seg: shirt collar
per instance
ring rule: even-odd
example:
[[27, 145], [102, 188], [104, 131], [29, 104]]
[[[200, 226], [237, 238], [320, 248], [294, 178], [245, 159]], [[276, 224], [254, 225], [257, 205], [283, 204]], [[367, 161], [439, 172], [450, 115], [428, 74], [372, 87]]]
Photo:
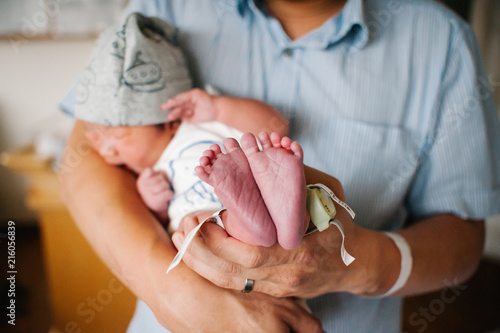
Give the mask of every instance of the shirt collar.
[[[301, 47], [299, 46], [324, 49], [336, 43], [345, 38], [351, 38], [351, 44], [358, 48], [362, 48], [367, 44], [370, 35], [368, 25], [366, 19], [366, 5], [364, 0], [348, 0], [341, 12], [327, 21], [319, 28], [311, 32], [302, 38], [290, 42], [289, 46]], [[243, 17], [247, 14], [261, 16], [267, 16], [257, 6], [254, 0], [237, 0], [238, 13]]]

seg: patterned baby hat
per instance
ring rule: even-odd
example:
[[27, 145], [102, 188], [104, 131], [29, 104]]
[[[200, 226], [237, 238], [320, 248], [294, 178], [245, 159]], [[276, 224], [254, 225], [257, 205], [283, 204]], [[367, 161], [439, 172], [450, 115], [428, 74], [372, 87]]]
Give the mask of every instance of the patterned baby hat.
[[90, 60], [78, 84], [75, 111], [75, 117], [85, 121], [111, 126], [130, 126], [159, 124], [167, 121], [168, 111], [161, 110], [160, 105], [179, 93], [192, 89], [192, 82], [185, 58], [176, 41], [177, 29], [160, 19], [153, 17], [146, 17], [138, 13], [132, 13], [121, 23], [106, 30], [97, 40]]

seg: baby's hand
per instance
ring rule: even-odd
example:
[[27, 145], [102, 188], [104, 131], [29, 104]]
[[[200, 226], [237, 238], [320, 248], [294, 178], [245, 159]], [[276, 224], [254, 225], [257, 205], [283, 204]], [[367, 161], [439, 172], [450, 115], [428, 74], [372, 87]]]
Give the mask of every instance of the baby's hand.
[[148, 208], [152, 210], [160, 217], [166, 217], [169, 203], [173, 196], [173, 192], [170, 188], [170, 184], [165, 174], [161, 172], [157, 172], [150, 168], [148, 168], [141, 172], [136, 182], [137, 190]]
[[162, 105], [162, 110], [167, 110], [172, 109], [171, 113], [168, 116], [168, 120], [171, 121], [178, 119], [194, 123], [213, 121], [217, 120], [217, 109], [214, 101], [215, 97], [200, 89], [195, 88], [186, 92], [179, 94]]

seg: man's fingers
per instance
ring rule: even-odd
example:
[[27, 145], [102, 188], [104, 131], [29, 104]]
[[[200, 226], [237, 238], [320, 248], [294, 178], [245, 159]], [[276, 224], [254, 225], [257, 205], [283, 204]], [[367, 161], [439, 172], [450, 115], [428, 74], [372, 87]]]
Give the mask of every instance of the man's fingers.
[[[193, 239], [183, 257], [184, 263], [194, 271], [221, 288], [230, 289], [239, 289], [237, 281], [241, 280], [241, 278], [232, 276], [231, 274], [225, 274], [229, 271], [225, 270], [224, 275], [219, 269], [219, 268], [229, 264], [222, 259], [217, 257], [208, 250], [204, 245], [203, 239], [197, 234]], [[173, 237], [174, 244], [179, 250], [184, 240], [182, 234], [176, 233]], [[190, 228], [191, 221], [188, 221], [186, 230]], [[241, 282], [242, 289], [245, 282]], [[190, 231], [184, 230], [186, 232]]]
[[249, 245], [240, 241], [235, 238], [231, 237], [219, 227], [213, 224], [207, 224], [202, 227], [200, 231], [210, 251], [220, 258], [236, 263], [246, 268], [252, 269], [255, 268], [272, 266], [280, 264], [283, 264], [284, 252], [285, 250], [280, 247], [278, 243], [268, 248]]
[[[193, 238], [183, 258], [184, 263], [194, 271], [201, 275], [219, 287], [238, 290], [240, 291], [244, 289], [246, 279], [251, 279], [255, 281], [253, 291], [259, 292], [278, 297], [288, 296], [290, 292], [282, 288], [286, 285], [274, 279], [274, 272], [273, 268], [248, 269], [237, 263], [220, 258], [209, 250], [203, 238], [199, 234]], [[212, 225], [220, 230], [215, 229], [214, 232], [225, 234], [224, 230], [218, 226]], [[178, 249], [182, 244], [181, 241], [173, 240]]]
[[[224, 259], [211, 252], [207, 247], [205, 242], [199, 232], [193, 239], [185, 255], [186, 261], [190, 261], [194, 263], [200, 262], [207, 263], [211, 267], [218, 271], [227, 275], [240, 275], [242, 267], [238, 264]], [[218, 228], [217, 232], [225, 234], [225, 231], [221, 228], [215, 225], [214, 226]], [[205, 225], [201, 228], [205, 227]]]
[[280, 308], [281, 311], [280, 316], [284, 321], [290, 328], [292, 332], [316, 333], [320, 333], [325, 332], [322, 327], [321, 322], [316, 318], [311, 316], [309, 311], [302, 305], [299, 302], [302, 300], [297, 300], [287, 299]]

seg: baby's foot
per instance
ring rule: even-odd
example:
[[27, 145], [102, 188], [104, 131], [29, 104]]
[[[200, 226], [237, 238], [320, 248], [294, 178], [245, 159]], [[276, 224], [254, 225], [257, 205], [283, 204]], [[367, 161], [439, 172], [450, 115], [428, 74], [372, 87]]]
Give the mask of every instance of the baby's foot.
[[206, 150], [200, 160], [200, 165], [194, 169], [200, 179], [214, 187], [215, 192], [228, 212], [228, 216], [224, 223], [227, 232], [232, 236], [248, 244], [260, 246], [272, 246], [276, 241], [276, 230], [254, 179], [246, 157], [236, 140], [229, 138], [222, 141], [227, 153], [223, 153], [218, 145], [212, 145], [209, 150]]
[[284, 249], [293, 249], [298, 246], [308, 226], [305, 204], [306, 196], [306, 188], [303, 167], [303, 152], [301, 147], [297, 142], [293, 142], [287, 137], [282, 137], [276, 133], [269, 135], [263, 131], [258, 136], [264, 150], [259, 150], [255, 137], [250, 133], [246, 133], [241, 140], [241, 146], [249, 162], [253, 176], [271, 217], [275, 223], [278, 241]]

